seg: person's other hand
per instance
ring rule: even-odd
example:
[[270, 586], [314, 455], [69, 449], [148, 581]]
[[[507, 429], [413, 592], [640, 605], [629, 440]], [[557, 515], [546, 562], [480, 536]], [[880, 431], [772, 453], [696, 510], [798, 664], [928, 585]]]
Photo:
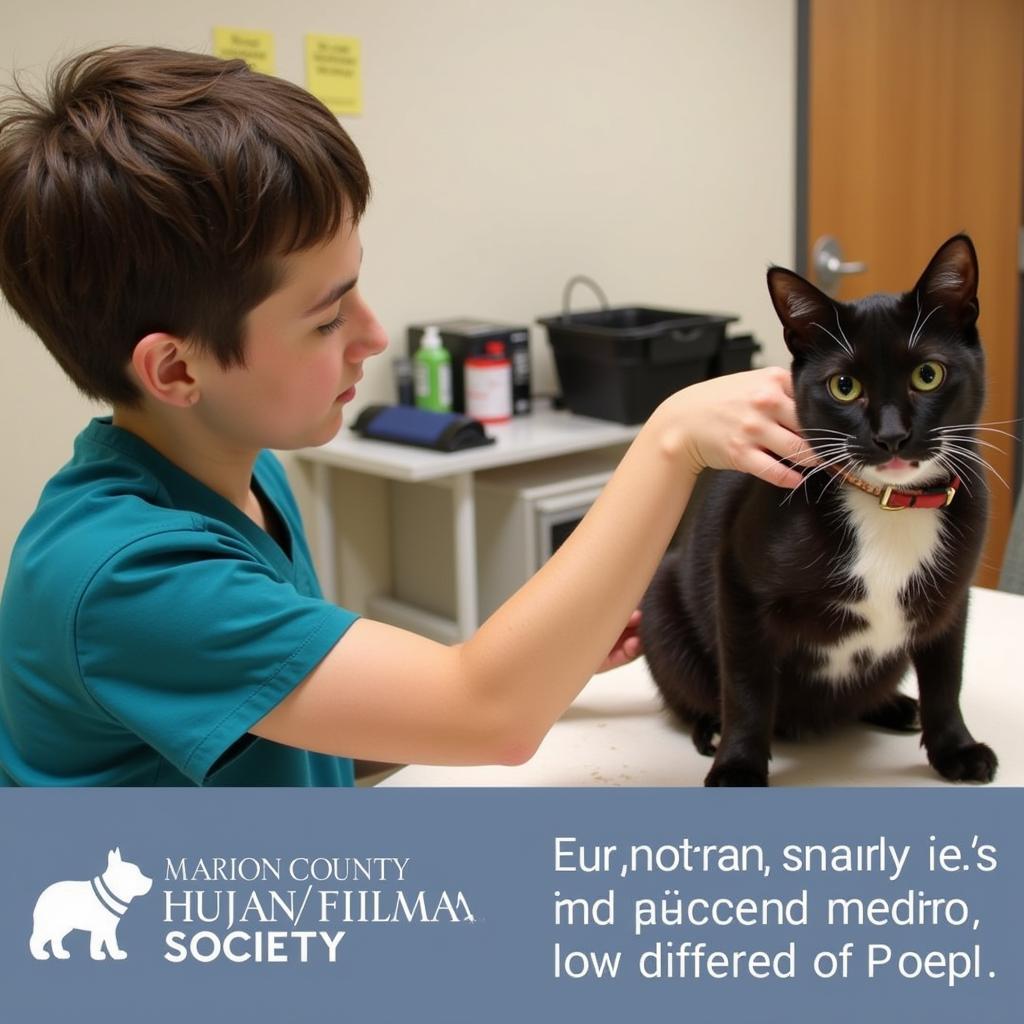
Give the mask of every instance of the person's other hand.
[[641, 610], [635, 610], [631, 615], [624, 629], [616, 641], [608, 655], [596, 671], [599, 673], [622, 666], [638, 657], [642, 652], [642, 646], [639, 634], [639, 625], [641, 618]]

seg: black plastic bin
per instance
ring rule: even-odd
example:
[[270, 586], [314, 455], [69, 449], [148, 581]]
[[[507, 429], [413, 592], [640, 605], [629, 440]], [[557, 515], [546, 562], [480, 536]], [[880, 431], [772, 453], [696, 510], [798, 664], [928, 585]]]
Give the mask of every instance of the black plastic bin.
[[751, 369], [753, 353], [760, 351], [762, 347], [750, 334], [725, 338], [713, 363], [710, 376], [718, 376]]
[[573, 413], [630, 424], [643, 422], [666, 397], [682, 388], [715, 375], [749, 367], [751, 354], [759, 346], [748, 336], [727, 340], [725, 327], [739, 317], [641, 307], [627, 307], [537, 318], [547, 330], [566, 407]]

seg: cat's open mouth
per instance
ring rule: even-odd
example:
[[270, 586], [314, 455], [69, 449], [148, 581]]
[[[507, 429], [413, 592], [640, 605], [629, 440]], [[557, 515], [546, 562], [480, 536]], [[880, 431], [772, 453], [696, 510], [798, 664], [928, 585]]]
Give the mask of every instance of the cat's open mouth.
[[907, 460], [896, 456], [886, 462], [878, 464], [862, 464], [861, 475], [871, 483], [909, 487], [917, 486], [945, 473], [941, 466], [932, 458], [927, 457], [913, 460]]

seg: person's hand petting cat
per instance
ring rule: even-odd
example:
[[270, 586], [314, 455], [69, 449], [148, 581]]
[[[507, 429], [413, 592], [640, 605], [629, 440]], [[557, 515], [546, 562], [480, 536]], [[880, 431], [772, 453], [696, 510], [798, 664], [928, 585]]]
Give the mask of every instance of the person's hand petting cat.
[[806, 442], [800, 434], [794, 402], [792, 378], [789, 371], [778, 366], [715, 378], [672, 396], [665, 406], [677, 410], [685, 436], [684, 448], [694, 468], [735, 469], [751, 474], [780, 487], [792, 488], [802, 484], [803, 476], [779, 461], [779, 456], [799, 465], [812, 465], [815, 461]]

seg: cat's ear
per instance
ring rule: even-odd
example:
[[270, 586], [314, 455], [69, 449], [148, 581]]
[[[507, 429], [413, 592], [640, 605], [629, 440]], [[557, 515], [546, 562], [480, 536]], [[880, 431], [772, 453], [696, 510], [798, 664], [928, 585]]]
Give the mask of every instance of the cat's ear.
[[823, 331], [827, 328], [834, 316], [832, 300], [815, 286], [796, 273], [781, 267], [774, 266], [769, 269], [767, 276], [768, 289], [776, 312], [784, 328], [784, 338], [787, 346], [794, 355], [804, 353], [820, 344]]
[[970, 238], [965, 234], [958, 234], [945, 242], [936, 252], [915, 287], [914, 291], [922, 309], [929, 308], [937, 302], [946, 308], [955, 321], [962, 326], [971, 326], [977, 320], [979, 309], [977, 294], [978, 278], [978, 265], [976, 251]]

